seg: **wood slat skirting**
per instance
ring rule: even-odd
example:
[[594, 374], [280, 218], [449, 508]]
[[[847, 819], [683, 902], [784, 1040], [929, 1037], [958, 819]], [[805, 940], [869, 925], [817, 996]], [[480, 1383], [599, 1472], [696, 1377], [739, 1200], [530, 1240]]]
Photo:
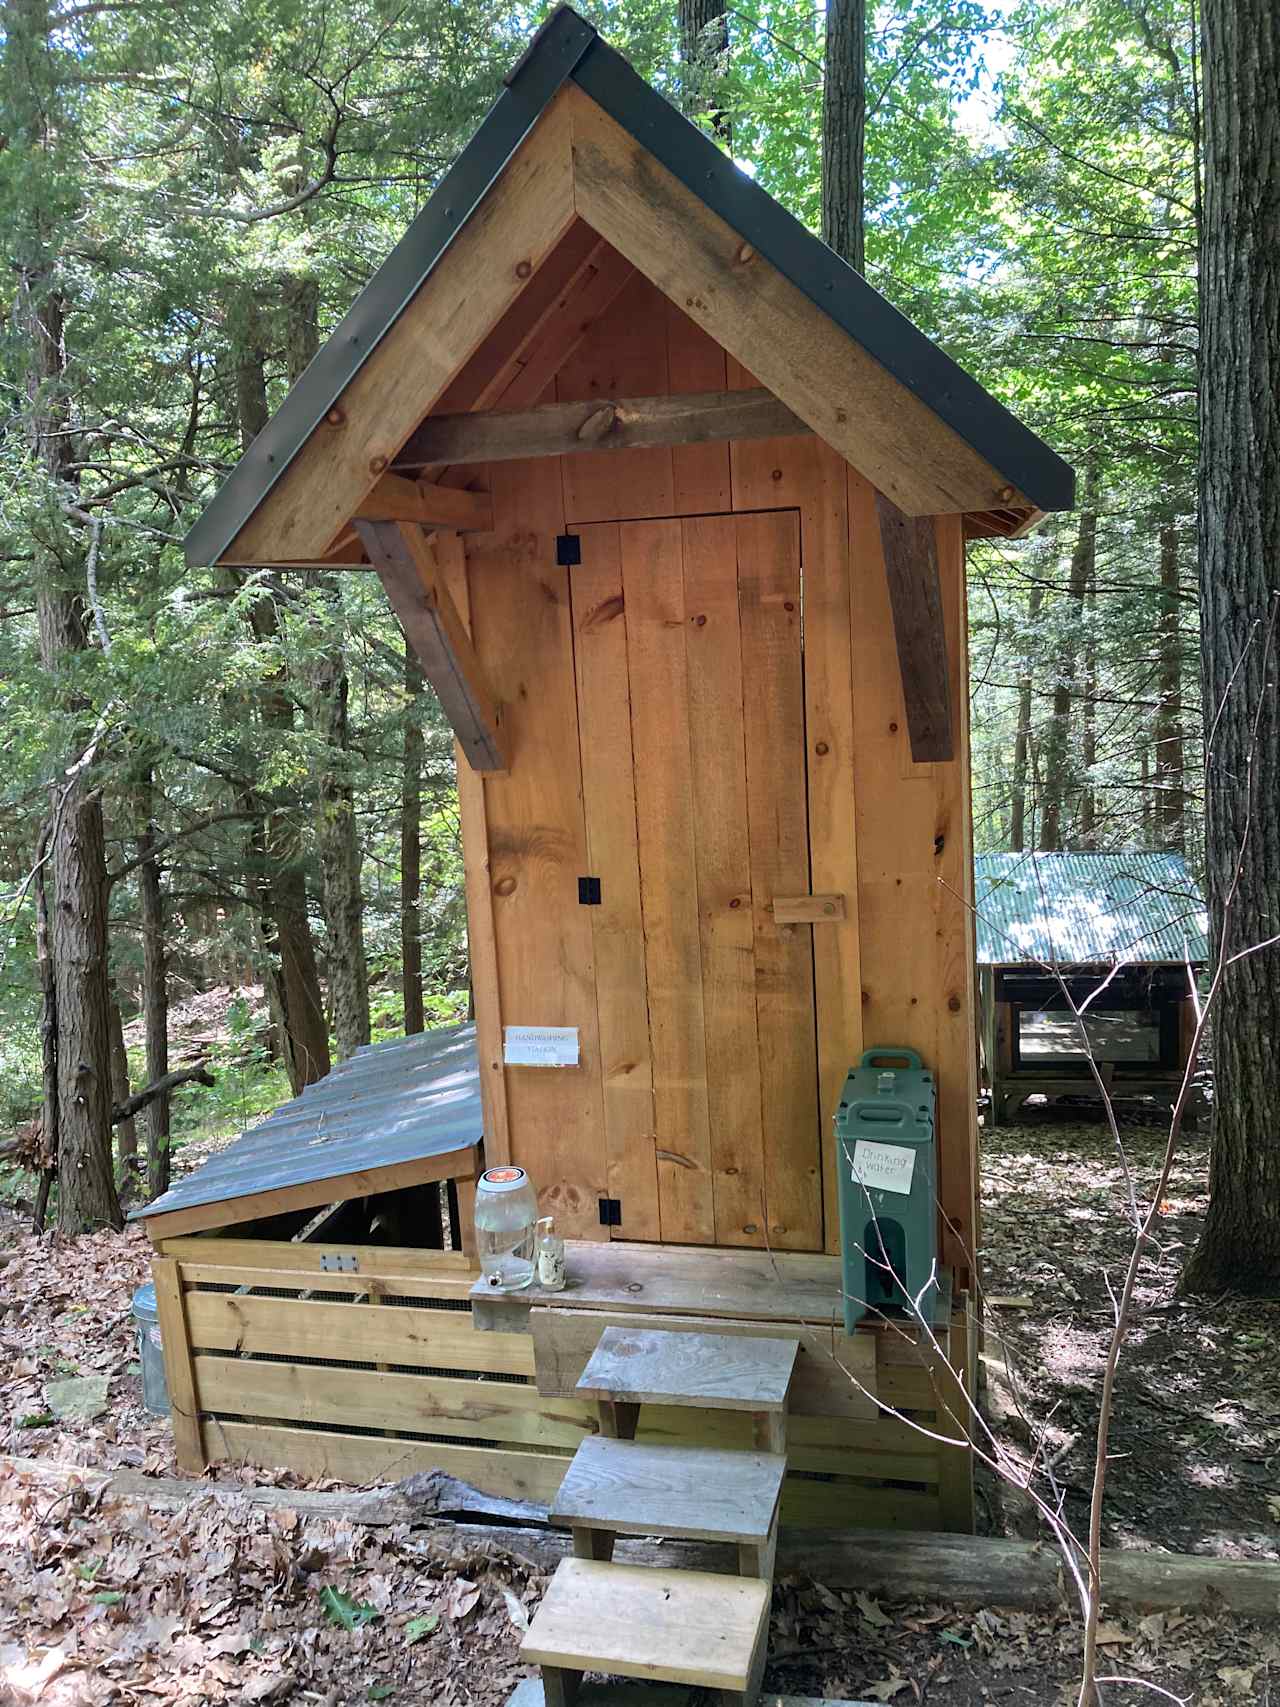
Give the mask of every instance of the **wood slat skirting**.
[[[375, 1481], [394, 1481], [421, 1470], [439, 1469], [491, 1495], [550, 1504], [567, 1468], [571, 1454], [509, 1448], [480, 1447], [346, 1434], [331, 1431], [211, 1419], [205, 1425], [209, 1461], [276, 1469], [284, 1466], [307, 1478], [333, 1478], [359, 1485]], [[936, 1490], [871, 1488], [852, 1481], [811, 1480], [789, 1476], [784, 1484], [780, 1510], [783, 1525], [824, 1529], [857, 1526], [915, 1530], [939, 1527], [940, 1504]]]
[[391, 1275], [450, 1279], [463, 1275], [473, 1284], [478, 1272], [476, 1263], [462, 1252], [386, 1246], [371, 1246], [346, 1243], [303, 1242], [192, 1236], [163, 1237], [156, 1242], [159, 1254], [181, 1260], [186, 1274], [191, 1264], [295, 1271], [315, 1275], [321, 1271], [322, 1259], [337, 1252], [354, 1258], [363, 1270]]
[[[205, 1354], [194, 1359], [199, 1405], [204, 1412], [344, 1428], [375, 1428], [394, 1433], [448, 1435], [464, 1440], [497, 1440], [548, 1449], [571, 1449], [598, 1429], [596, 1407], [582, 1400], [546, 1398], [531, 1385], [434, 1374], [418, 1375], [297, 1365]], [[860, 1423], [837, 1417], [791, 1417], [788, 1434], [788, 1463], [793, 1470], [878, 1480], [905, 1480], [932, 1484], [938, 1480], [938, 1449], [931, 1439], [892, 1422]], [[641, 1442], [750, 1450], [754, 1443], [749, 1415], [653, 1405], [642, 1410], [637, 1437]]]
[[197, 1350], [223, 1350], [247, 1353], [482, 1371], [533, 1376], [533, 1345], [527, 1335], [479, 1335], [473, 1331], [469, 1312], [326, 1302], [190, 1291], [184, 1295], [191, 1346]]

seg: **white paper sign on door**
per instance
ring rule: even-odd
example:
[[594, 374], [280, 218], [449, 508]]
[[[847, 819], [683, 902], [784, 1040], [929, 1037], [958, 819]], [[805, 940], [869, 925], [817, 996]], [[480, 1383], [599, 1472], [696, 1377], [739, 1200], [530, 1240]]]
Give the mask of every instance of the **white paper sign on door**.
[[905, 1195], [910, 1193], [916, 1156], [914, 1149], [858, 1139], [854, 1147], [851, 1172], [853, 1180], [869, 1190], [883, 1190]]
[[579, 1035], [577, 1027], [543, 1027], [505, 1026], [504, 1031], [504, 1062], [509, 1065], [575, 1067], [579, 1065]]

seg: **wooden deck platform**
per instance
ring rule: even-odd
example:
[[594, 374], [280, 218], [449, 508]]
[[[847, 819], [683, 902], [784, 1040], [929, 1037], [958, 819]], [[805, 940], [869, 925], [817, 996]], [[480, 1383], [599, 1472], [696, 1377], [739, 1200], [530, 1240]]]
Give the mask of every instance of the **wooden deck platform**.
[[[470, 1290], [476, 1328], [521, 1332], [533, 1310], [543, 1308], [726, 1318], [785, 1325], [793, 1322], [842, 1330], [840, 1259], [834, 1255], [615, 1242], [568, 1241], [567, 1250], [568, 1285], [561, 1291], [550, 1293], [536, 1284], [518, 1293], [498, 1293], [479, 1279]], [[935, 1325], [945, 1324], [951, 1312], [950, 1276], [944, 1271], [945, 1284], [939, 1289], [934, 1314]], [[858, 1332], [875, 1332], [887, 1325], [867, 1317]]]

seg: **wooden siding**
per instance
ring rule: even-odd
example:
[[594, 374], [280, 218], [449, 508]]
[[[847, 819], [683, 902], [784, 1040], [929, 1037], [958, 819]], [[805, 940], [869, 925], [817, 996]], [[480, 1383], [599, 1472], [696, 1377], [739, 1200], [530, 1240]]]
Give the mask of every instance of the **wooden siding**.
[[[510, 775], [471, 782], [465, 833], [480, 1012], [496, 1050], [487, 1057], [494, 1106], [505, 1096], [509, 1144], [570, 1236], [605, 1239], [596, 1197], [622, 1202], [621, 1237], [836, 1249], [834, 1110], [846, 1072], [866, 1045], [914, 1045], [938, 1076], [942, 1253], [965, 1278], [974, 1236], [975, 1132], [965, 593], [961, 525], [945, 518], [935, 523], [957, 758], [941, 764], [912, 761], [872, 487], [817, 437], [796, 437], [512, 462], [472, 472], [494, 495], [496, 532], [466, 537], [466, 602], [479, 658], [502, 706], [513, 755]], [[753, 387], [760, 382], [638, 273], [581, 338], [540, 400]], [[781, 655], [732, 588], [731, 550], [759, 554], [788, 511], [798, 518], [805, 650], [799, 687], [778, 677]], [[808, 856], [788, 877], [760, 867], [761, 825], [753, 836], [743, 715], [764, 731], [786, 726], [805, 763], [772, 761], [780, 787], [801, 786]], [[504, 1069], [496, 1052], [501, 1024], [576, 1024], [583, 1063], [578, 1070]], [[725, 1008], [749, 920], [709, 913], [703, 897], [733, 891], [758, 903], [751, 919], [762, 1015], [753, 1045]], [[757, 907], [770, 892], [842, 896], [844, 913], [782, 933]], [[816, 1079], [808, 1104], [769, 1093], [775, 1053], [816, 1046]], [[769, 957], [784, 965], [801, 953], [812, 968], [812, 1017], [779, 1005]], [[740, 626], [737, 681], [709, 642], [731, 617]], [[601, 908], [578, 906], [576, 879], [612, 872]], [[646, 929], [658, 919], [673, 960], [645, 959]], [[577, 533], [582, 562], [557, 565], [556, 535]], [[781, 582], [760, 609], [796, 620]], [[683, 625], [685, 659], [662, 638]], [[760, 1085], [760, 1131], [744, 1112]], [[778, 1081], [796, 1083], [794, 1059]]]

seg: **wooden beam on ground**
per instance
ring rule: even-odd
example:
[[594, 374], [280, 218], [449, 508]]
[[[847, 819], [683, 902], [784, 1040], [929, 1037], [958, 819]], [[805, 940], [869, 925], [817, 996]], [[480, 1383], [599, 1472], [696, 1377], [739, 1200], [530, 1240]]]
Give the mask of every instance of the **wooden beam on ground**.
[[888, 498], [878, 491], [876, 501], [912, 755], [916, 763], [951, 760], [955, 754], [955, 733], [952, 723], [947, 647], [934, 521], [931, 517], [908, 517]]
[[359, 505], [354, 519], [379, 522], [404, 522], [459, 531], [493, 531], [493, 508], [490, 496], [453, 487], [421, 486], [393, 472], [383, 476]]
[[505, 771], [507, 762], [499, 709], [490, 693], [479, 662], [426, 536], [413, 523], [357, 521], [357, 530], [389, 598], [473, 770], [489, 772]]
[[455, 463], [478, 463], [594, 451], [637, 449], [732, 440], [736, 441], [809, 434], [807, 425], [767, 390], [751, 390], [549, 404], [525, 411], [469, 413], [428, 417], [419, 427], [396, 467], [405, 470]]
[[[84, 1488], [108, 1502], [129, 1501], [163, 1511], [179, 1511], [209, 1497], [233, 1509], [294, 1510], [305, 1520], [344, 1521], [373, 1528], [406, 1525], [435, 1531], [418, 1545], [454, 1562], [461, 1547], [516, 1555], [548, 1572], [572, 1550], [569, 1535], [540, 1527], [460, 1522], [446, 1528], [439, 1519], [453, 1511], [522, 1516], [540, 1508], [477, 1491], [441, 1472], [420, 1473], [400, 1483], [367, 1491], [322, 1491], [200, 1479], [151, 1478], [129, 1468], [111, 1471], [26, 1457], [0, 1456], [0, 1473], [56, 1489]], [[1073, 1604], [1058, 1553], [1046, 1543], [940, 1533], [863, 1529], [847, 1532], [784, 1530], [778, 1544], [778, 1573], [808, 1576], [831, 1588], [855, 1588], [888, 1597], [969, 1607], [1054, 1608]], [[1103, 1550], [1104, 1595], [1109, 1611], [1173, 1610], [1201, 1604], [1212, 1593], [1239, 1616], [1273, 1619], [1280, 1590], [1280, 1564], [1270, 1560], [1223, 1558], [1129, 1549]], [[712, 1543], [622, 1537], [615, 1553], [620, 1562], [696, 1569], [727, 1568], [728, 1551]]]

